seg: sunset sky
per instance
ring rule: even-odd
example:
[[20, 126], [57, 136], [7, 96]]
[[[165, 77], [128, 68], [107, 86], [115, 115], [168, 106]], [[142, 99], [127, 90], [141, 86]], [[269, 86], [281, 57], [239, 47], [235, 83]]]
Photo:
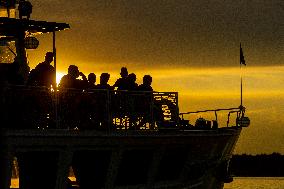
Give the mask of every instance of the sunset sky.
[[[127, 66], [130, 73], [136, 73], [139, 84], [144, 74], [151, 74], [153, 78], [153, 88], [158, 91], [179, 91], [180, 111], [192, 111], [202, 109], [208, 109], [238, 107], [240, 103], [240, 76], [242, 72], [244, 84], [244, 104], [247, 109], [247, 114], [251, 120], [251, 126], [244, 129], [239, 140], [235, 153], [248, 153], [253, 154], [279, 152], [284, 154], [284, 56], [284, 2], [280, 0], [242, 0], [236, 1], [228, 0], [97, 0], [30, 0], [33, 5], [32, 19], [70, 23], [71, 29], [57, 33], [57, 53], [58, 75], [66, 74], [69, 64], [76, 64], [86, 75], [92, 71], [98, 76], [103, 72], [109, 72], [111, 76], [110, 85], [118, 78], [121, 66]], [[52, 35], [48, 34], [44, 36], [38, 36], [40, 43], [39, 49], [28, 52], [31, 69], [44, 59], [45, 52], [52, 50]], [[240, 70], [239, 57], [239, 49], [241, 41], [247, 65]]]

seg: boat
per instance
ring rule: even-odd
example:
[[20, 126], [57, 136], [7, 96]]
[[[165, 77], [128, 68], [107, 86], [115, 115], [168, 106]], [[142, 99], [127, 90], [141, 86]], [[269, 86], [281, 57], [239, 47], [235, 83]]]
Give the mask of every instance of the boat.
[[[18, 3], [8, 4], [1, 0], [1, 6], [7, 10], [7, 17], [0, 17], [0, 42], [1, 46], [0, 83], [1, 114], [0, 141], [0, 188], [6, 189], [10, 188], [12, 172], [15, 159], [17, 160], [19, 175], [19, 189], [33, 189], [38, 188], [47, 189], [104, 188], [108, 189], [167, 188], [222, 189], [225, 182], [232, 182], [229, 167], [229, 162], [243, 127], [249, 126], [249, 118], [245, 116], [245, 108], [242, 104], [234, 108], [225, 108], [187, 112], [179, 112], [178, 92], [144, 92], [109, 90], [91, 90], [61, 89], [25, 85], [29, 71], [26, 54], [28, 49], [34, 49], [40, 44], [35, 36], [49, 33], [53, 33], [53, 50], [56, 55], [56, 33], [70, 28], [69, 24], [53, 22], [31, 20], [29, 15], [21, 14], [27, 18], [11, 17], [9, 13], [16, 9]], [[214, 114], [214, 119], [210, 120], [200, 117], [193, 124], [188, 120], [187, 116], [205, 112]], [[26, 81], [21, 85], [15, 83], [10, 74], [15, 74], [14, 58], [17, 58], [16, 74]], [[219, 123], [219, 114], [227, 115], [227, 121], [224, 126]], [[70, 180], [70, 169], [77, 180]], [[56, 56], [53, 61], [56, 69]]]

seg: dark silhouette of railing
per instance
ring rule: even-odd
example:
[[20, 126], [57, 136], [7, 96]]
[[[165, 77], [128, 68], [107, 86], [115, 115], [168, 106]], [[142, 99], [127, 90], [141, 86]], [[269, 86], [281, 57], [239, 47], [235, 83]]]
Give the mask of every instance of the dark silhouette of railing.
[[243, 118], [248, 119], [247, 117], [244, 117], [245, 109], [243, 106], [239, 106], [241, 107], [233, 108], [213, 109], [196, 111], [180, 113], [181, 118], [181, 122], [189, 127], [193, 127], [193, 125], [189, 124], [188, 120], [183, 119], [185, 118], [183, 117], [188, 116], [195, 114], [206, 113], [214, 113], [215, 120], [212, 120], [213, 124], [211, 127], [211, 121], [205, 119], [200, 117], [201, 118], [197, 119], [194, 126], [197, 127], [202, 128], [206, 128], [204, 129], [210, 128], [217, 129], [219, 126], [218, 121], [219, 123], [218, 116], [218, 112], [227, 112], [226, 128], [227, 127], [229, 127], [230, 122], [230, 118], [232, 114], [235, 114], [236, 116], [236, 121], [233, 126], [242, 126], [244, 125], [240, 122], [244, 120], [245, 119]]
[[112, 129], [129, 130], [156, 130], [160, 127], [176, 127], [179, 121], [178, 104], [178, 93], [174, 92], [151, 92], [129, 91], [90, 90], [63, 89], [55, 91], [44, 87], [35, 87], [13, 86], [11, 87], [2, 88], [1, 95], [1, 115], [4, 123], [2, 127], [24, 129], [28, 128], [33, 129], [39, 128], [42, 129], [77, 129], [84, 130], [89, 129], [108, 130]]

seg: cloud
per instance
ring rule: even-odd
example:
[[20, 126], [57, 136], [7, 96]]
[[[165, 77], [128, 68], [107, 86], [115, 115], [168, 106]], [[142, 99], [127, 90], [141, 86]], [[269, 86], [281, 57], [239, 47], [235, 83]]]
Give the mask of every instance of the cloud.
[[[122, 63], [153, 66], [158, 65], [173, 66], [192, 66], [196, 67], [207, 66], [234, 66], [238, 59], [239, 54], [239, 41], [243, 42], [245, 55], [250, 65], [282, 65], [284, 55], [278, 52], [283, 51], [283, 41], [281, 29], [283, 14], [282, 3], [278, 0], [266, 1], [262, 0], [258, 1], [226, 1], [160, 0], [153, 1], [147, 0], [143, 1], [135, 0], [86, 0], [82, 1], [72, 0], [64, 0], [58, 1], [50, 0], [46, 1], [32, 0], [34, 11], [32, 18], [47, 19], [52, 21], [69, 22], [72, 30], [65, 36], [73, 40], [67, 40], [64, 35], [60, 39], [65, 41], [64, 45], [68, 47], [68, 54], [72, 54], [74, 59], [82, 59], [87, 62], [102, 62], [114, 64]], [[63, 44], [58, 46], [63, 48]]]

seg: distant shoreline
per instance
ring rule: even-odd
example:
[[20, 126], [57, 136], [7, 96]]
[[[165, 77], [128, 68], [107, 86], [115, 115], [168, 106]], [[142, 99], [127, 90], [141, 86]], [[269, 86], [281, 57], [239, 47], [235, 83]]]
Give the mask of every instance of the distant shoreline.
[[[245, 154], [239, 155], [233, 155], [230, 161], [229, 171], [232, 176], [237, 177], [245, 177], [243, 178], [252, 177], [284, 177], [284, 156], [279, 153], [273, 153], [271, 154], [249, 155]], [[17, 178], [18, 176], [17, 162], [14, 159], [14, 168], [12, 178]], [[70, 169], [70, 176], [74, 176], [72, 169]]]
[[233, 156], [230, 162], [230, 171], [233, 176], [238, 177], [284, 177], [284, 155], [282, 155], [278, 153], [274, 153], [270, 154], [250, 155], [245, 154], [239, 155], [233, 155]]

